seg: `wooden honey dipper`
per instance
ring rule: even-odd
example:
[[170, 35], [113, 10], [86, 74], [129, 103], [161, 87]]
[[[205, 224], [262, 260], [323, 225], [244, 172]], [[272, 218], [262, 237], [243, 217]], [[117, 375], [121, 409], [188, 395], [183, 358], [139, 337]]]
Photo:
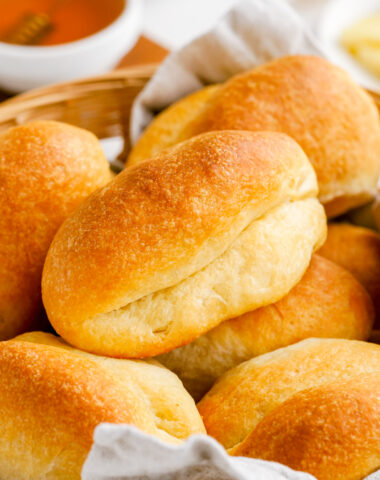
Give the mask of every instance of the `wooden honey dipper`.
[[73, 0], [57, 0], [49, 10], [47, 13], [28, 13], [1, 39], [3, 42], [20, 45], [35, 45], [45, 37], [54, 27], [52, 20], [52, 16], [59, 8]]

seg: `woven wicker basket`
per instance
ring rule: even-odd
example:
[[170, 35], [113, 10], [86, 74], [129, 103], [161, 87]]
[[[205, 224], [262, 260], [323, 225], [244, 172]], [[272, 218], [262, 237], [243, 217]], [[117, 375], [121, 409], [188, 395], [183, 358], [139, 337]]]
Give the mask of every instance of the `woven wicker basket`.
[[[0, 132], [13, 126], [36, 120], [56, 120], [66, 122], [90, 130], [101, 139], [121, 136], [124, 140], [124, 148], [119, 157], [123, 162], [130, 148], [129, 137], [129, 123], [131, 107], [135, 98], [156, 70], [157, 64], [140, 66], [117, 70], [102, 76], [49, 86], [31, 91], [17, 96], [0, 104]], [[380, 96], [371, 92], [377, 104], [380, 110]]]
[[137, 95], [155, 71], [157, 65], [146, 65], [137, 67], [117, 70], [102, 76], [49, 86], [31, 91], [17, 96], [0, 104], [0, 132], [14, 126], [37, 120], [56, 120], [66, 122], [90, 130], [101, 139], [121, 136], [124, 140], [124, 151], [119, 157], [125, 159], [130, 146], [129, 141], [129, 120], [132, 103]]

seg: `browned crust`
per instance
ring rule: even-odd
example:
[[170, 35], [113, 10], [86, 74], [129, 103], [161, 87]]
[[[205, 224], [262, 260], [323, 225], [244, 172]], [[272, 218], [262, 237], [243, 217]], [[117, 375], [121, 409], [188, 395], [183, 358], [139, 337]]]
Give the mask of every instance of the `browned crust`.
[[355, 84], [344, 71], [321, 58], [308, 56], [282, 57], [252, 71], [235, 77], [229, 81], [211, 99], [209, 107], [191, 127], [192, 134], [204, 131], [223, 129], [272, 130], [286, 133], [296, 140], [302, 147], [315, 169], [320, 187], [320, 198], [323, 204], [340, 197], [364, 194], [364, 198], [359, 198], [355, 205], [350, 202], [346, 208], [344, 202], [339, 208], [335, 205], [332, 214], [336, 216], [353, 207], [366, 203], [374, 195], [376, 183], [380, 172], [380, 132], [379, 115], [375, 104], [366, 92]]
[[235, 455], [244, 456], [279, 462], [294, 469], [310, 473], [320, 480], [360, 480], [380, 468], [380, 371], [372, 374], [356, 377], [346, 381], [333, 383], [303, 391], [295, 395], [267, 415], [252, 432], [246, 440], [231, 452]]
[[366, 289], [372, 298], [375, 307], [376, 317], [375, 328], [380, 328], [380, 235], [372, 230], [365, 228], [343, 223], [330, 223], [328, 226], [328, 235], [325, 243], [318, 252], [321, 255], [336, 263], [351, 272]]
[[[1, 383], [0, 400], [3, 418], [0, 427], [0, 449], [2, 453], [0, 463], [0, 473], [3, 478], [27, 478], [26, 472], [33, 472], [33, 478], [44, 478], [37, 474], [49, 470], [51, 464], [60, 463], [59, 456], [75, 459], [74, 465], [66, 464], [67, 474], [72, 478], [79, 478], [80, 468], [90, 448], [94, 429], [100, 422], [130, 423], [144, 429], [146, 419], [144, 415], [140, 417], [142, 408], [138, 400], [128, 388], [124, 389], [107, 373], [90, 360], [84, 360], [75, 355], [47, 346], [36, 345], [24, 342], [3, 342], [0, 346], [0, 371]], [[7, 455], [9, 447], [13, 452]]]
[[192, 433], [203, 433], [204, 427], [193, 402], [178, 379], [156, 361], [147, 362], [110, 359], [85, 353], [74, 349], [57, 337], [39, 331], [19, 336], [14, 340], [0, 343], [0, 399], [2, 418], [0, 425], [0, 478], [44, 478], [48, 471], [56, 479], [79, 478], [81, 467], [90, 448], [95, 427], [102, 422], [131, 424], [170, 443], [177, 443]]
[[380, 346], [374, 344], [352, 340], [338, 339], [307, 339], [293, 345], [259, 356], [241, 364], [224, 374], [198, 404], [207, 432], [227, 448], [232, 448], [243, 441], [269, 413], [295, 394], [301, 391], [321, 385], [348, 379], [352, 377], [380, 371]]
[[35, 122], [11, 129], [0, 136], [0, 339], [6, 339], [36, 326], [37, 319], [41, 309], [41, 279], [43, 263], [50, 244], [56, 231], [65, 218], [74, 210], [79, 203], [91, 193], [111, 180], [109, 167], [99, 142], [93, 134], [84, 130], [57, 122]]

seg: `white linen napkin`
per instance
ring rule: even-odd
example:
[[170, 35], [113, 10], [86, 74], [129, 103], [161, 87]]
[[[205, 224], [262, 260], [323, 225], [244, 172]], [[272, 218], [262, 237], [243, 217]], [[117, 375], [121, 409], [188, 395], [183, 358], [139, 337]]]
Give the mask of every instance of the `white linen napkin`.
[[[283, 0], [251, 0], [240, 3], [221, 20], [214, 29], [194, 41], [179, 51], [169, 55], [152, 79], [141, 93], [134, 104], [131, 125], [131, 137], [133, 144], [156, 113], [180, 98], [210, 83], [222, 82], [234, 74], [287, 54], [308, 54], [323, 55], [322, 49], [315, 38], [292, 8]], [[195, 435], [179, 446], [171, 446], [130, 426], [102, 424], [95, 431], [93, 445], [82, 472], [82, 480], [316, 480], [311, 475], [294, 471], [280, 464], [239, 457], [230, 457], [216, 441], [206, 435]], [[368, 480], [380, 480], [380, 472], [368, 477]]]
[[302, 54], [325, 55], [318, 41], [296, 12], [283, 0], [247, 0], [240, 3], [224, 16], [212, 30], [196, 39], [180, 50], [169, 55], [137, 98], [132, 109], [130, 133], [132, 145], [136, 142], [144, 129], [151, 121], [155, 114], [182, 97], [203, 87], [208, 84], [223, 82], [231, 76], [279, 57], [292, 54]]
[[103, 424], [97, 427], [94, 436], [94, 444], [83, 468], [82, 475], [82, 480], [317, 480], [312, 475], [296, 472], [282, 465], [276, 463], [239, 457], [230, 457], [221, 446], [212, 438], [205, 435], [194, 435], [181, 445], [173, 446], [165, 443], [159, 439], [144, 433], [131, 426], [123, 425]]

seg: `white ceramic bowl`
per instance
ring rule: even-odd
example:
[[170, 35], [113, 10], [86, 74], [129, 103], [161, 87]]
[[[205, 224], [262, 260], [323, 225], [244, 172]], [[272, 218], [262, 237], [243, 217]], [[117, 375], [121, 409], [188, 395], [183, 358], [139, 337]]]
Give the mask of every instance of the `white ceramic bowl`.
[[127, 0], [124, 10], [114, 22], [99, 32], [81, 40], [56, 46], [48, 46], [42, 47], [13, 45], [0, 42], [0, 88], [13, 92], [20, 92], [52, 83], [67, 81], [77, 78], [101, 74], [113, 68], [125, 54], [135, 43], [139, 35], [142, 21], [142, 0]]
[[322, 42], [331, 61], [341, 66], [350, 73], [355, 80], [363, 86], [373, 91], [380, 92], [380, 80], [359, 64], [340, 44], [340, 37], [344, 30], [355, 23], [359, 20], [376, 13], [380, 13], [380, 0], [331, 0], [325, 8], [321, 17], [318, 29], [318, 34]]

